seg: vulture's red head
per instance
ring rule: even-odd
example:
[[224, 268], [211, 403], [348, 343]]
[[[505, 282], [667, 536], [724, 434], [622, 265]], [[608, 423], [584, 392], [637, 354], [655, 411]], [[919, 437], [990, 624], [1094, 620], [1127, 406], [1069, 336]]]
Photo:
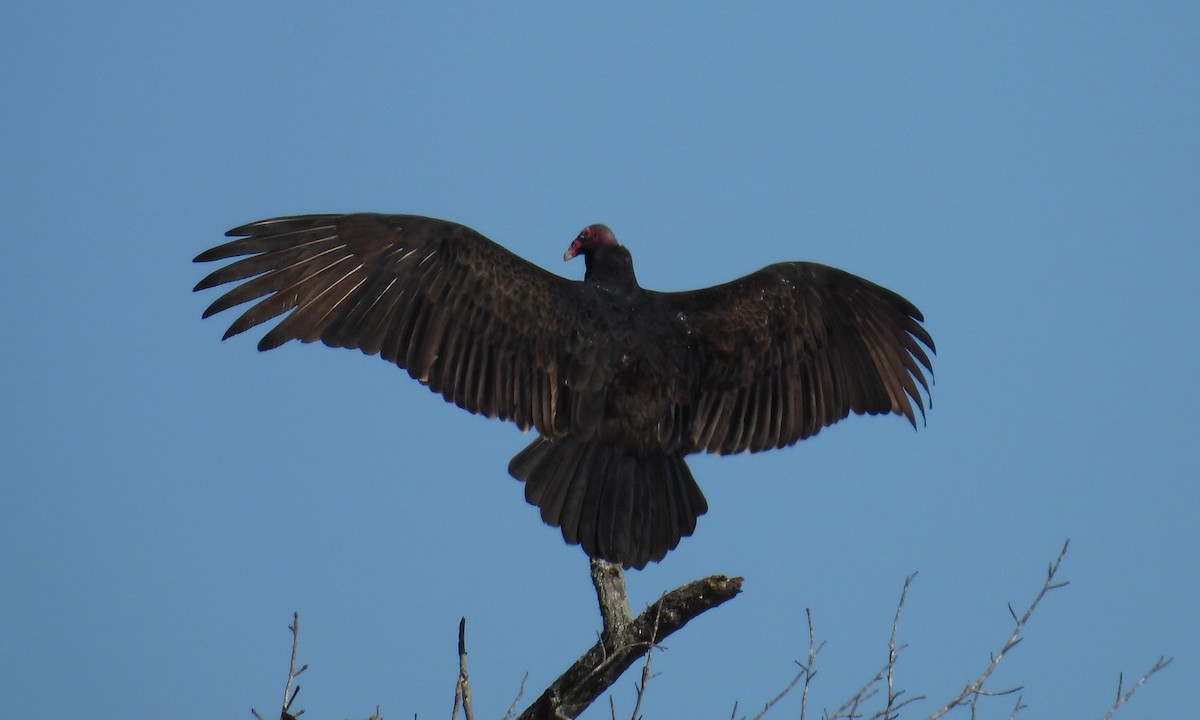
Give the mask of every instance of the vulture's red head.
[[581, 253], [586, 254], [596, 247], [617, 247], [617, 241], [610, 228], [603, 224], [592, 224], [582, 230], [572, 242], [564, 255], [564, 261], [568, 261]]

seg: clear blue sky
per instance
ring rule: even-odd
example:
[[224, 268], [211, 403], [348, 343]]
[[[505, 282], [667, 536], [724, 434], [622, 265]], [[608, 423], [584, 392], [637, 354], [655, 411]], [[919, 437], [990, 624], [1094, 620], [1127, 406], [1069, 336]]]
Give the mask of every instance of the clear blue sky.
[[[467, 4], [11, 2], [0, 14], [0, 190], [4, 211], [0, 544], [0, 707], [6, 717], [239, 718], [276, 709], [286, 666], [291, 611], [301, 611], [306, 718], [448, 716], [452, 700], [456, 621], [466, 615], [477, 710], [500, 717], [527, 670], [530, 699], [593, 641], [598, 624], [584, 556], [540, 523], [505, 465], [530, 438], [451, 407], [384, 361], [298, 343], [259, 355], [250, 336], [219, 342], [228, 319], [199, 320], [212, 295], [190, 292], [205, 270], [189, 261], [234, 225], [277, 214], [369, 210], [425, 214], [459, 220], [553, 271], [580, 277], [583, 267], [558, 260], [581, 226], [606, 221], [633, 251], [643, 285], [666, 290], [710, 285], [788, 258], [834, 264], [897, 290], [922, 307], [938, 346], [933, 410], [918, 433], [896, 418], [855, 418], [787, 451], [690, 462], [713, 508], [676, 553], [628, 581], [636, 608], [683, 582], [716, 572], [745, 576], [745, 594], [671, 638], [643, 708], [648, 718], [727, 717], [735, 700], [749, 710], [780, 690], [807, 649], [803, 609], [811, 607], [824, 647], [810, 703], [833, 710], [884, 661], [892, 612], [905, 574], [920, 570], [902, 622], [899, 686], [931, 698], [905, 716], [922, 716], [976, 675], [1010, 629], [1006, 603], [1027, 604], [1064, 539], [1073, 541], [1062, 575], [1073, 583], [1048, 598], [994, 686], [1025, 685], [1026, 717], [1099, 717], [1122, 671], [1136, 677], [1162, 653], [1177, 657], [1119, 717], [1174, 717], [1195, 704], [1199, 638], [1200, 322], [1200, 11], [1194, 3], [807, 3], [620, 6]], [[632, 676], [617, 688], [619, 714], [632, 708]], [[773, 716], [795, 717], [797, 696]], [[988, 708], [1007, 718], [1009, 699]]]

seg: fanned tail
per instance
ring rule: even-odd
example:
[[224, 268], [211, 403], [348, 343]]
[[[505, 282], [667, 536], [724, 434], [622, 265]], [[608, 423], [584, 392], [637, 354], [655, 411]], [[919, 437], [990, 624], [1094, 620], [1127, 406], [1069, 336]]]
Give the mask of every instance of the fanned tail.
[[639, 458], [623, 448], [591, 439], [562, 438], [554, 441], [541, 436], [512, 459], [508, 472], [526, 483], [526, 500], [539, 508], [543, 522], [561, 528], [565, 542], [581, 545], [587, 555], [641, 570], [649, 561], [659, 561], [695, 530], [697, 517], [707, 512], [707, 503], [682, 457], [671, 453]]

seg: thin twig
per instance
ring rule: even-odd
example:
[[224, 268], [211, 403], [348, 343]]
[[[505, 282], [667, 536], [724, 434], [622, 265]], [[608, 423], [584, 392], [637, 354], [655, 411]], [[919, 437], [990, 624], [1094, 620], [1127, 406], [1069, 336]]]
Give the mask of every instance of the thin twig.
[[474, 720], [472, 699], [467, 669], [467, 655], [465, 643], [465, 616], [460, 621], [458, 633], [459, 674], [456, 684], [454, 706], [452, 713], [452, 718], [457, 718], [457, 712], [461, 702], [466, 720]]
[[[811, 610], [807, 607], [805, 611], [807, 622], [809, 642], [808, 663], [804, 664], [799, 661], [794, 661], [800, 669], [777, 695], [766, 703], [762, 709], [752, 720], [761, 720], [771, 708], [784, 698], [795, 686], [803, 676], [804, 680], [801, 697], [800, 720], [805, 720], [806, 714], [808, 693], [814, 673], [813, 668], [817, 655], [824, 646], [824, 641], [818, 646], [815, 641], [815, 635]], [[734, 707], [734, 715], [736, 715], [737, 703]]]
[[807, 607], [805, 611], [807, 620], [809, 644], [808, 663], [803, 668], [805, 672], [805, 682], [802, 690], [800, 720], [806, 720], [807, 700], [811, 681], [815, 675], [814, 665], [817, 655], [824, 646], [824, 641], [819, 645], [815, 645], [815, 638], [814, 625], [811, 610]]
[[289, 706], [289, 695], [291, 691], [291, 685], [295, 676], [294, 672], [298, 646], [298, 611], [294, 611], [292, 624], [288, 626], [293, 635], [293, 640], [290, 658], [289, 672], [283, 695], [283, 708], [286, 710]]
[[905, 578], [897, 605], [888, 642], [888, 657], [886, 673], [887, 701], [882, 716], [884, 720], [891, 720], [895, 712], [899, 707], [896, 702], [903, 691], [896, 691], [894, 685], [894, 674], [899, 651], [903, 650], [905, 646], [896, 647], [896, 637], [908, 590], [918, 573], [914, 572]]
[[1120, 675], [1117, 689], [1116, 698], [1113, 704], [1101, 719], [1103, 720], [1109, 720], [1120, 706], [1128, 702], [1137, 690], [1141, 688], [1150, 677], [1167, 666], [1173, 661], [1173, 657], [1167, 657], [1163, 656], [1158, 659], [1153, 666], [1140, 677], [1128, 691], [1122, 694], [1123, 674]]
[[[886, 662], [874, 676], [853, 695], [831, 716], [826, 714], [826, 720], [845, 718], [851, 719], [861, 717], [858, 708], [878, 692], [877, 684], [883, 683], [887, 691], [885, 705], [870, 716], [871, 720], [892, 720], [898, 716], [898, 711], [910, 704], [925, 699], [923, 695], [900, 699], [904, 691], [895, 689], [894, 678], [895, 668], [900, 653], [907, 645], [897, 645], [896, 640], [901, 616], [906, 602], [908, 590], [917, 576], [915, 572], [905, 578], [897, 605], [888, 642], [888, 654]], [[813, 642], [810, 629], [810, 648]], [[815, 652], [809, 656], [815, 660]]]
[[640, 680], [636, 687], [636, 700], [631, 716], [631, 720], [639, 720], [640, 709], [650, 675], [651, 658], [658, 639], [659, 627], [662, 610], [662, 600], [665, 594], [659, 598], [652, 633], [650, 638], [649, 645], [646, 650], [646, 659], [642, 669]]
[[1019, 692], [1020, 687], [1002, 691], [984, 691], [984, 685], [1006, 654], [1021, 641], [1021, 634], [1038, 605], [1048, 592], [1064, 587], [1068, 582], [1055, 582], [1055, 578], [1069, 545], [1069, 539], [1064, 544], [1058, 556], [1049, 566], [1044, 584], [1024, 614], [1018, 618], [1010, 603], [1009, 611], [1014, 620], [1014, 629], [1010, 636], [999, 651], [992, 656], [989, 664], [976, 679], [968, 683], [959, 694], [926, 720], [935, 720], [943, 716], [952, 709], [967, 702], [969, 698], [976, 701], [980, 695], [1001, 695]]
[[526, 672], [522, 678], [519, 687], [517, 695], [501, 720], [510, 720], [512, 717], [524, 693], [526, 681], [528, 680], [528, 672]]
[[859, 707], [878, 692], [877, 684], [883, 683], [887, 691], [887, 695], [884, 707], [871, 715], [872, 720], [892, 720], [900, 709], [914, 702], [924, 699], [922, 695], [899, 700], [904, 691], [895, 689], [894, 684], [895, 667], [899, 654], [906, 646], [896, 644], [896, 637], [908, 590], [917, 575], [915, 572], [905, 578], [894, 616], [888, 643], [888, 655], [885, 663], [876, 674], [853, 695], [831, 716], [827, 716], [827, 720], [834, 720], [838, 718], [860, 718]]
[[807, 671], [797, 660], [797, 665], [800, 665], [801, 669], [777, 695], [767, 702], [759, 713], [752, 718], [752, 720], [761, 720], [770, 709], [787, 695], [799, 681], [801, 677], [807, 677]]
[[839, 718], [855, 718], [859, 716], [858, 707], [877, 693], [877, 690], [873, 687], [882, 680], [886, 671], [886, 664], [841, 706], [831, 716], [827, 716], [827, 720], [835, 720]]
[[[298, 611], [293, 612], [293, 622], [288, 627], [293, 636], [288, 675], [285, 685], [281, 715], [281, 720], [293, 720], [303, 714], [305, 710], [299, 710], [294, 714], [290, 714], [290, 709], [296, 698], [300, 689], [299, 683], [292, 690], [292, 682], [309, 667], [305, 664], [297, 670], [295, 666], [298, 647]], [[259, 720], [263, 720], [261, 715], [252, 707], [251, 712]]]

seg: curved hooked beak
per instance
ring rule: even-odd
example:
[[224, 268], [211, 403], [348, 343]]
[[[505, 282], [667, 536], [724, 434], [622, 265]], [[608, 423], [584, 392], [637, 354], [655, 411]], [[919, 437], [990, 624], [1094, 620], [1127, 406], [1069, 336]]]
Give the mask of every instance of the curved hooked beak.
[[582, 241], [578, 236], [570, 245], [563, 256], [563, 261], [568, 261], [578, 255], [582, 247]]

